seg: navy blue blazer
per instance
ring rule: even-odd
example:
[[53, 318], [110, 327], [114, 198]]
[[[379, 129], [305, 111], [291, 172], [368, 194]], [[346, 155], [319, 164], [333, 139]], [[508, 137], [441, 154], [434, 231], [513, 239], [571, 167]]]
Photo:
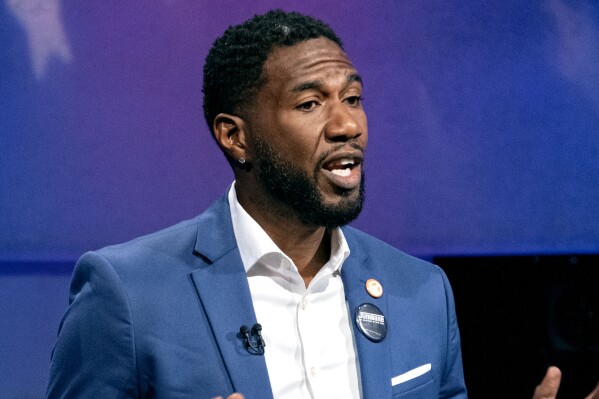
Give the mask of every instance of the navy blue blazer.
[[[150, 235], [83, 255], [76, 265], [70, 288], [69, 306], [61, 323], [52, 361], [47, 398], [170, 398], [205, 399], [240, 391], [248, 399], [273, 399], [264, 357], [248, 354], [238, 334], [241, 325], [253, 325], [256, 321], [247, 279], [234, 236], [226, 195], [198, 217]], [[366, 234], [345, 226], [344, 231], [351, 253], [342, 268], [342, 278], [352, 320], [356, 307], [365, 302], [375, 303], [386, 316], [388, 331], [386, 338], [380, 343], [371, 342], [353, 325], [359, 361], [363, 399], [402, 398], [465, 398], [459, 334], [451, 289], [444, 273], [436, 266], [409, 256]], [[431, 371], [392, 387], [391, 379], [425, 364], [431, 364]], [[378, 280], [385, 290], [381, 298], [375, 299], [366, 292], [365, 283], [370, 277]]]

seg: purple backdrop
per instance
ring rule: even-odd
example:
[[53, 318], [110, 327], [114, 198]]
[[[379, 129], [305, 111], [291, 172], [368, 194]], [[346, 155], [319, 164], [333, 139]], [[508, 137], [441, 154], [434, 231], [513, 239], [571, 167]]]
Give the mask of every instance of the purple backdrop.
[[[486, 1], [405, 1], [381, 2], [263, 1], [259, 2], [168, 0], [149, 2], [64, 2], [60, 0], [8, 0], [0, 4], [0, 231], [0, 280], [0, 314], [21, 330], [27, 325], [51, 341], [66, 301], [66, 273], [46, 277], [37, 270], [37, 294], [14, 296], [32, 275], [18, 279], [19, 265], [34, 260], [45, 266], [44, 273], [52, 273], [55, 260], [73, 261], [82, 252], [144, 234], [198, 214], [227, 189], [233, 175], [210, 137], [202, 116], [201, 67], [211, 43], [227, 27], [274, 7], [303, 11], [328, 21], [344, 40], [347, 51], [364, 77], [370, 136], [367, 163], [367, 204], [355, 225], [408, 252], [427, 257], [440, 254], [466, 254], [598, 252], [599, 243], [599, 5], [593, 0]], [[34, 396], [43, 389], [48, 359], [38, 360], [41, 377], [26, 378], [18, 371], [20, 362], [38, 358], [32, 350], [21, 352], [31, 337], [11, 342], [17, 334], [15, 326], [0, 333], [0, 356], [10, 360], [0, 365], [0, 390]], [[59, 294], [61, 301], [49, 321], [28, 315], [17, 309], [37, 309], [31, 304]], [[11, 391], [19, 377], [29, 381], [26, 388]]]
[[[342, 8], [305, 1], [297, 9], [324, 18], [338, 31], [365, 79], [371, 138], [367, 161], [368, 203], [357, 225], [403, 249], [423, 255], [443, 253], [588, 252], [599, 249], [599, 36], [597, 3], [554, 0], [542, 2], [461, 2], [450, 6], [444, 2], [345, 2]], [[3, 13], [2, 105], [0, 243], [0, 257], [76, 257], [80, 252], [143, 234], [197, 214], [225, 190], [233, 176], [209, 136], [201, 111], [201, 67], [210, 44], [227, 26], [275, 6], [293, 7], [277, 1], [242, 6], [232, 1], [209, 5], [189, 1], [65, 3], [53, 0], [34, 13], [25, 7], [36, 0], [9, 1]]]

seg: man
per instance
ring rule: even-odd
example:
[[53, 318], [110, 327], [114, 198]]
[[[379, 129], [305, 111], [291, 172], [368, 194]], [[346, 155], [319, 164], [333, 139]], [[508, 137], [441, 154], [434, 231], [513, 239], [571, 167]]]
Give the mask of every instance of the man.
[[317, 20], [295, 13], [273, 11], [228, 29], [209, 52], [204, 70], [204, 110], [209, 127], [233, 169], [236, 181], [222, 198], [197, 218], [136, 240], [85, 254], [78, 262], [72, 280], [69, 308], [62, 322], [54, 353], [48, 398], [208, 398], [240, 392], [247, 398], [465, 398], [459, 335], [450, 285], [440, 268], [404, 254], [374, 238], [344, 226], [359, 215], [364, 197], [363, 159], [368, 136], [366, 115], [362, 107], [362, 80], [330, 28]]

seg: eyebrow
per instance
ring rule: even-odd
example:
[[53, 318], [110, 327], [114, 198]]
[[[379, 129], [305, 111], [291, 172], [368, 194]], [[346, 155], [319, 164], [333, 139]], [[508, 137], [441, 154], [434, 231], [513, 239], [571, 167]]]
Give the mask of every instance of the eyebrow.
[[357, 74], [352, 74], [347, 77], [347, 83], [358, 82], [362, 84], [363, 82], [361, 76]]
[[[314, 81], [303, 82], [295, 86], [291, 90], [292, 92], [297, 93], [308, 90], [319, 89], [322, 85], [322, 83], [319, 79]], [[347, 77], [346, 81], [349, 85], [349, 83], [357, 82], [362, 83], [362, 79], [360, 75], [356, 74], [352, 74]]]

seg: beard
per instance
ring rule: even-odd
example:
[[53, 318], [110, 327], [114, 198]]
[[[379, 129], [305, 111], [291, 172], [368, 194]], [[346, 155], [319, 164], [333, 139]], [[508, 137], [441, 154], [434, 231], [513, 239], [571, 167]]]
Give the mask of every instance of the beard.
[[336, 204], [327, 204], [318, 187], [317, 178], [323, 161], [328, 154], [322, 155], [311, 177], [307, 172], [300, 169], [295, 165], [281, 158], [270, 145], [260, 139], [255, 141], [255, 160], [254, 164], [259, 182], [269, 195], [279, 202], [285, 204], [293, 209], [301, 222], [306, 225], [321, 226], [332, 228], [345, 225], [357, 218], [361, 211], [365, 196], [365, 188], [364, 171], [362, 167], [360, 186], [357, 195], [352, 196], [353, 190], [338, 189], [336, 193], [343, 198]]

